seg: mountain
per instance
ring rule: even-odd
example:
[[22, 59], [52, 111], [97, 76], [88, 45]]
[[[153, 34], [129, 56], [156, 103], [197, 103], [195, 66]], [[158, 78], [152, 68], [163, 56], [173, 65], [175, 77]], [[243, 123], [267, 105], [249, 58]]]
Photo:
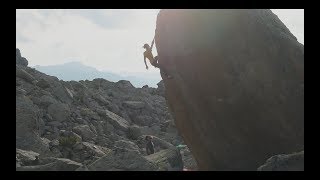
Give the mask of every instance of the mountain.
[[102, 71], [100, 71], [92, 67], [83, 64], [80, 62], [74, 61], [63, 64], [46, 66], [42, 66], [36, 65], [34, 68], [46, 74], [58, 77], [60, 79], [67, 81], [76, 80], [74, 81], [85, 80], [92, 80], [96, 78], [103, 78], [113, 82], [116, 82], [120, 80], [127, 80], [131, 82], [135, 87], [141, 87], [145, 85], [152, 87], [157, 87], [157, 84], [161, 79], [160, 75], [153, 73], [128, 73], [125, 75]]

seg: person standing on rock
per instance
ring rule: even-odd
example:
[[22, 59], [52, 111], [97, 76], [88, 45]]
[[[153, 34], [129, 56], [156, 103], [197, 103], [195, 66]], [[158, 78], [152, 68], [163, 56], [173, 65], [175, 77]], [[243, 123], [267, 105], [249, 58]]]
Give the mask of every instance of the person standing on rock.
[[152, 141], [152, 137], [150, 136], [146, 136], [145, 140], [147, 141], [146, 145], [146, 149], [147, 155], [154, 154], [154, 145]]
[[148, 66], [146, 62], [146, 58], [149, 59], [150, 64], [154, 66], [155, 67], [160, 69], [160, 73], [164, 75], [169, 79], [173, 78], [172, 77], [171, 75], [167, 74], [167, 72], [163, 69], [165, 68], [160, 67], [160, 64], [158, 62], [158, 56], [156, 56], [154, 57], [152, 53], [152, 49], [154, 44], [154, 38], [151, 44], [151, 48], [148, 44], [144, 44], [143, 48], [147, 50], [143, 53], [144, 57], [144, 62], [146, 66], [146, 69], [148, 69]]

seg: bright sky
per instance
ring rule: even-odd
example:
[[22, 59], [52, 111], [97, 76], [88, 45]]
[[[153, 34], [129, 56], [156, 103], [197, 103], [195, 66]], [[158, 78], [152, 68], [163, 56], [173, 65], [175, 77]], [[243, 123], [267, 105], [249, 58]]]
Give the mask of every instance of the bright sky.
[[[24, 10], [20, 9], [16, 11], [16, 47], [20, 49], [22, 55], [28, 59], [30, 66], [39, 65], [50, 65], [61, 64], [72, 61], [80, 61], [84, 64], [97, 68], [99, 70], [104, 70], [118, 73], [123, 72], [147, 72], [143, 62], [143, 49], [142, 47], [144, 43], [151, 43], [156, 25], [156, 16], [160, 9], [138, 9], [134, 10], [130, 9], [116, 10], [109, 9], [103, 10], [73, 10], [75, 9], [67, 10], [53, 9], [47, 10]], [[304, 9], [272, 9], [302, 44], [304, 44]], [[158, 72], [158, 69], [153, 68], [149, 68], [148, 72]]]

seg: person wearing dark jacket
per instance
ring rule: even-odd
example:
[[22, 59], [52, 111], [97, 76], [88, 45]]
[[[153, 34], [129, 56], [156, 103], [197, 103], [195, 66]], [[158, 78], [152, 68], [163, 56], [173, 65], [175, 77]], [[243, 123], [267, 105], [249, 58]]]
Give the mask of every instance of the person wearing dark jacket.
[[154, 152], [154, 145], [152, 141], [152, 137], [150, 136], [146, 136], [145, 140], [147, 141], [146, 145], [146, 149], [147, 155], [153, 154]]

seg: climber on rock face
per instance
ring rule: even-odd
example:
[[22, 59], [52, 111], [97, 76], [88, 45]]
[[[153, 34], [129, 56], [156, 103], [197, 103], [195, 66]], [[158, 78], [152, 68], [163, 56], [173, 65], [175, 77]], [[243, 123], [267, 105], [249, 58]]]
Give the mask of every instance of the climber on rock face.
[[147, 141], [146, 145], [146, 149], [147, 155], [153, 154], [154, 152], [154, 145], [152, 141], [152, 137], [150, 136], [146, 136], [145, 139]]
[[152, 65], [157, 68], [159, 68], [161, 73], [165, 75], [168, 79], [172, 78], [172, 76], [167, 74], [167, 72], [163, 69], [165, 68], [160, 67], [160, 64], [158, 62], [158, 56], [156, 56], [154, 57], [152, 53], [152, 49], [154, 44], [154, 38], [151, 45], [151, 48], [148, 44], [144, 44], [143, 48], [147, 50], [143, 53], [144, 55], [144, 62], [146, 66], [146, 69], [148, 69], [147, 63], [146, 62], [146, 58], [149, 59], [151, 65]]

